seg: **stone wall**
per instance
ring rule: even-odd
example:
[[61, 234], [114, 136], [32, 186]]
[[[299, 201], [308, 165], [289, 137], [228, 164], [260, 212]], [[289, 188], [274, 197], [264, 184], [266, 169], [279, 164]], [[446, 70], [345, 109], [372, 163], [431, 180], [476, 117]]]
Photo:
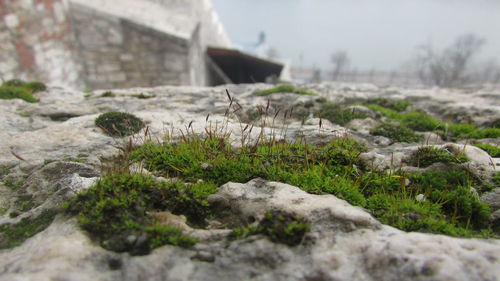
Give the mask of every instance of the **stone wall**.
[[0, 0], [0, 74], [2, 79], [18, 78], [30, 80], [40, 80], [50, 84], [87, 89], [109, 88], [148, 87], [162, 85], [208, 85], [208, 76], [205, 58], [206, 46], [230, 47], [230, 42], [209, 0], [26, 0]]
[[177, 13], [187, 15], [191, 18], [196, 19], [201, 23], [201, 40], [204, 45], [221, 47], [230, 48], [232, 44], [225, 30], [223, 25], [220, 21], [218, 16], [210, 0], [145, 0], [160, 4]]
[[73, 3], [70, 7], [79, 51], [83, 61], [87, 88], [119, 88], [158, 85], [183, 85], [190, 84], [188, 57], [189, 49], [189, 42], [182, 38], [175, 37], [148, 27]]
[[0, 53], [0, 78], [4, 79], [19, 78], [30, 80], [41, 80], [56, 84], [77, 87], [82, 85], [80, 80], [81, 70], [75, 51], [74, 39], [66, 8], [62, 0], [0, 0]]

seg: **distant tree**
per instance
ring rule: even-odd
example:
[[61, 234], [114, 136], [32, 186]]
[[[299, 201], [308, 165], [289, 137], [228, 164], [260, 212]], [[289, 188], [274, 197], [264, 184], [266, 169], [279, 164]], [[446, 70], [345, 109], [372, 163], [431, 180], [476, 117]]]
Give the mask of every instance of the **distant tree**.
[[484, 39], [480, 38], [474, 34], [466, 34], [457, 38], [453, 44], [441, 51], [437, 51], [429, 44], [423, 45], [419, 47], [419, 51], [416, 57], [415, 62], [418, 77], [423, 83], [440, 86], [453, 86], [462, 85], [469, 82], [470, 77], [468, 71], [469, 66], [474, 55], [476, 55], [485, 42]]
[[349, 65], [350, 61], [349, 57], [346, 51], [337, 51], [331, 55], [331, 62], [333, 65], [332, 76], [332, 80], [337, 81], [335, 80], [339, 80], [340, 77], [345, 74]]

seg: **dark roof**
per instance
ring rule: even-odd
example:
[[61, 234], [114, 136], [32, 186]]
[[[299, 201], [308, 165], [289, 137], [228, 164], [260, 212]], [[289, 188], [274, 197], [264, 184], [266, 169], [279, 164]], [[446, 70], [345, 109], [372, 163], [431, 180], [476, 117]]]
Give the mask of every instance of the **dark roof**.
[[211, 59], [225, 74], [231, 81], [233, 83], [247, 83], [266, 82], [266, 77], [273, 76], [279, 77], [284, 65], [260, 58], [232, 49], [228, 49], [209, 47], [208, 46], [207, 53]]

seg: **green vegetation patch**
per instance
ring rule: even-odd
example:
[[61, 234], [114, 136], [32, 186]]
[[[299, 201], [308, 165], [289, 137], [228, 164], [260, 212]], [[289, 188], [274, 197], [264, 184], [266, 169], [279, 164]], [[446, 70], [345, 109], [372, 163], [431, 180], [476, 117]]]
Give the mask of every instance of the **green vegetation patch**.
[[384, 107], [378, 104], [368, 104], [367, 107], [380, 113], [392, 121], [398, 122], [402, 125], [415, 131], [433, 131], [441, 135], [445, 139], [449, 139], [468, 138], [473, 139], [496, 138], [500, 137], [500, 128], [479, 128], [472, 124], [456, 124], [443, 122], [426, 113], [415, 111], [408, 112], [406, 113], [400, 112], [394, 109]]
[[496, 157], [494, 158], [500, 157], [500, 147], [499, 147], [495, 145], [485, 144], [477, 143], [473, 145], [487, 152], [491, 157]]
[[155, 95], [146, 95], [142, 93], [138, 94], [134, 94], [130, 96], [140, 99], [149, 99], [155, 97]]
[[183, 247], [189, 247], [196, 243], [195, 239], [183, 234], [180, 229], [167, 225], [162, 225], [156, 217], [148, 216], [148, 212], [158, 212], [169, 211], [175, 214], [186, 214], [189, 220], [200, 224], [207, 215], [207, 204], [204, 200], [207, 195], [215, 191], [215, 186], [203, 183], [193, 185], [189, 189], [182, 183], [169, 183], [159, 182], [145, 175], [124, 173], [126, 174], [110, 174], [102, 178], [96, 185], [81, 193], [70, 203], [65, 206], [68, 212], [77, 214], [79, 225], [90, 233], [92, 237], [99, 241], [104, 248], [120, 252], [127, 251], [133, 254], [146, 254], [152, 249], [167, 244], [177, 245]]
[[339, 124], [339, 125], [343, 126], [353, 119], [362, 119], [368, 117], [362, 112], [360, 112], [353, 109], [344, 109], [340, 107], [340, 105], [329, 102], [325, 102], [322, 106], [320, 110], [317, 115], [318, 116], [328, 120], [335, 124]]
[[101, 96], [102, 97], [115, 97], [116, 95], [111, 91], [106, 91], [102, 93]]
[[423, 136], [417, 134], [409, 128], [403, 125], [396, 125], [388, 123], [385, 123], [375, 128], [371, 132], [371, 134], [376, 135], [383, 136], [388, 138], [394, 141], [400, 142], [413, 143], [421, 141], [423, 138]]
[[297, 217], [291, 214], [280, 211], [274, 210], [266, 212], [264, 217], [256, 227], [252, 225], [244, 227], [237, 228], [233, 230], [232, 236], [237, 239], [242, 239], [252, 235], [261, 234], [266, 235], [273, 242], [285, 244], [291, 246], [295, 246], [301, 243], [305, 234], [310, 230], [310, 224], [306, 222], [303, 218]]
[[279, 86], [265, 90], [256, 92], [255, 95], [260, 96], [267, 96], [274, 93], [294, 93], [302, 95], [316, 96], [319, 95], [315, 93], [304, 89], [298, 89], [291, 85], [281, 85]]
[[120, 112], [108, 112], [98, 116], [95, 121], [95, 125], [103, 130], [107, 134], [111, 136], [119, 137], [128, 136], [136, 133], [140, 131], [145, 125], [143, 121], [134, 115], [128, 113]]
[[406, 110], [411, 104], [411, 102], [404, 100], [393, 100], [382, 98], [371, 98], [373, 99], [368, 99], [365, 103], [365, 104], [370, 105], [377, 105], [381, 107], [385, 108], [399, 112], [402, 112]]
[[413, 155], [410, 164], [416, 167], [427, 167], [433, 164], [438, 162], [445, 163], [464, 163], [468, 161], [468, 159], [464, 154], [460, 154], [456, 155], [449, 151], [445, 149], [432, 146], [426, 146], [422, 147], [419, 147], [417, 151]]
[[20, 245], [27, 239], [42, 231], [48, 227], [52, 222], [57, 212], [51, 211], [45, 211], [36, 218], [32, 219], [24, 218], [18, 223], [14, 225], [9, 224], [5, 224], [0, 226], [0, 232], [3, 238], [0, 244], [0, 248], [10, 248], [15, 247]]
[[9, 80], [2, 83], [0, 87], [0, 99], [21, 99], [31, 103], [37, 102], [38, 101], [32, 94], [37, 92], [46, 90], [46, 86], [42, 83], [38, 82], [25, 82], [21, 80], [17, 79], [12, 79], [14, 80]]
[[[210, 137], [203, 138], [197, 137], [187, 138], [175, 143], [168, 142], [160, 144], [148, 143], [131, 153], [131, 160], [136, 161], [144, 161], [146, 168], [168, 178], [174, 177], [187, 182], [196, 183], [200, 181], [215, 186], [219, 186], [229, 181], [244, 183], [256, 177], [291, 184], [313, 194], [332, 194], [352, 204], [366, 208], [382, 221], [407, 231], [419, 231], [448, 234], [448, 235], [485, 237], [494, 235], [489, 232], [486, 218], [489, 209], [477, 200], [470, 190], [474, 182], [468, 179], [468, 174], [458, 171], [459, 175], [438, 172], [432, 177], [432, 181], [444, 183], [440, 188], [441, 192], [430, 195], [432, 189], [426, 180], [431, 178], [428, 174], [408, 174], [401, 172], [375, 172], [361, 164], [359, 154], [365, 150], [363, 145], [351, 139], [341, 138], [321, 146], [313, 146], [300, 143], [272, 142], [262, 142], [257, 145], [249, 145], [239, 149], [233, 149], [226, 139]], [[431, 162], [462, 162], [467, 160], [443, 150], [423, 149], [418, 156], [419, 166]], [[234, 237], [244, 237], [258, 233], [263, 234], [261, 226], [252, 225], [236, 229], [234, 233]], [[201, 200], [216, 190], [203, 189], [197, 200]], [[426, 200], [415, 199], [417, 194], [423, 194]]]

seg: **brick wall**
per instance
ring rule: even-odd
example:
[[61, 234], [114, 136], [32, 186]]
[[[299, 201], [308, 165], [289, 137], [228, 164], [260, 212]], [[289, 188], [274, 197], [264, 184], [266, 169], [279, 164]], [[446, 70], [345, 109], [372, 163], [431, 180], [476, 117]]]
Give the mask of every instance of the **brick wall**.
[[80, 65], [76, 55], [73, 34], [71, 28], [71, 23], [68, 17], [67, 10], [62, 0], [0, 0], [0, 7], [0, 52], [0, 75], [1, 79], [19, 78], [30, 80], [41, 80], [60, 85], [75, 87], [82, 86]]

